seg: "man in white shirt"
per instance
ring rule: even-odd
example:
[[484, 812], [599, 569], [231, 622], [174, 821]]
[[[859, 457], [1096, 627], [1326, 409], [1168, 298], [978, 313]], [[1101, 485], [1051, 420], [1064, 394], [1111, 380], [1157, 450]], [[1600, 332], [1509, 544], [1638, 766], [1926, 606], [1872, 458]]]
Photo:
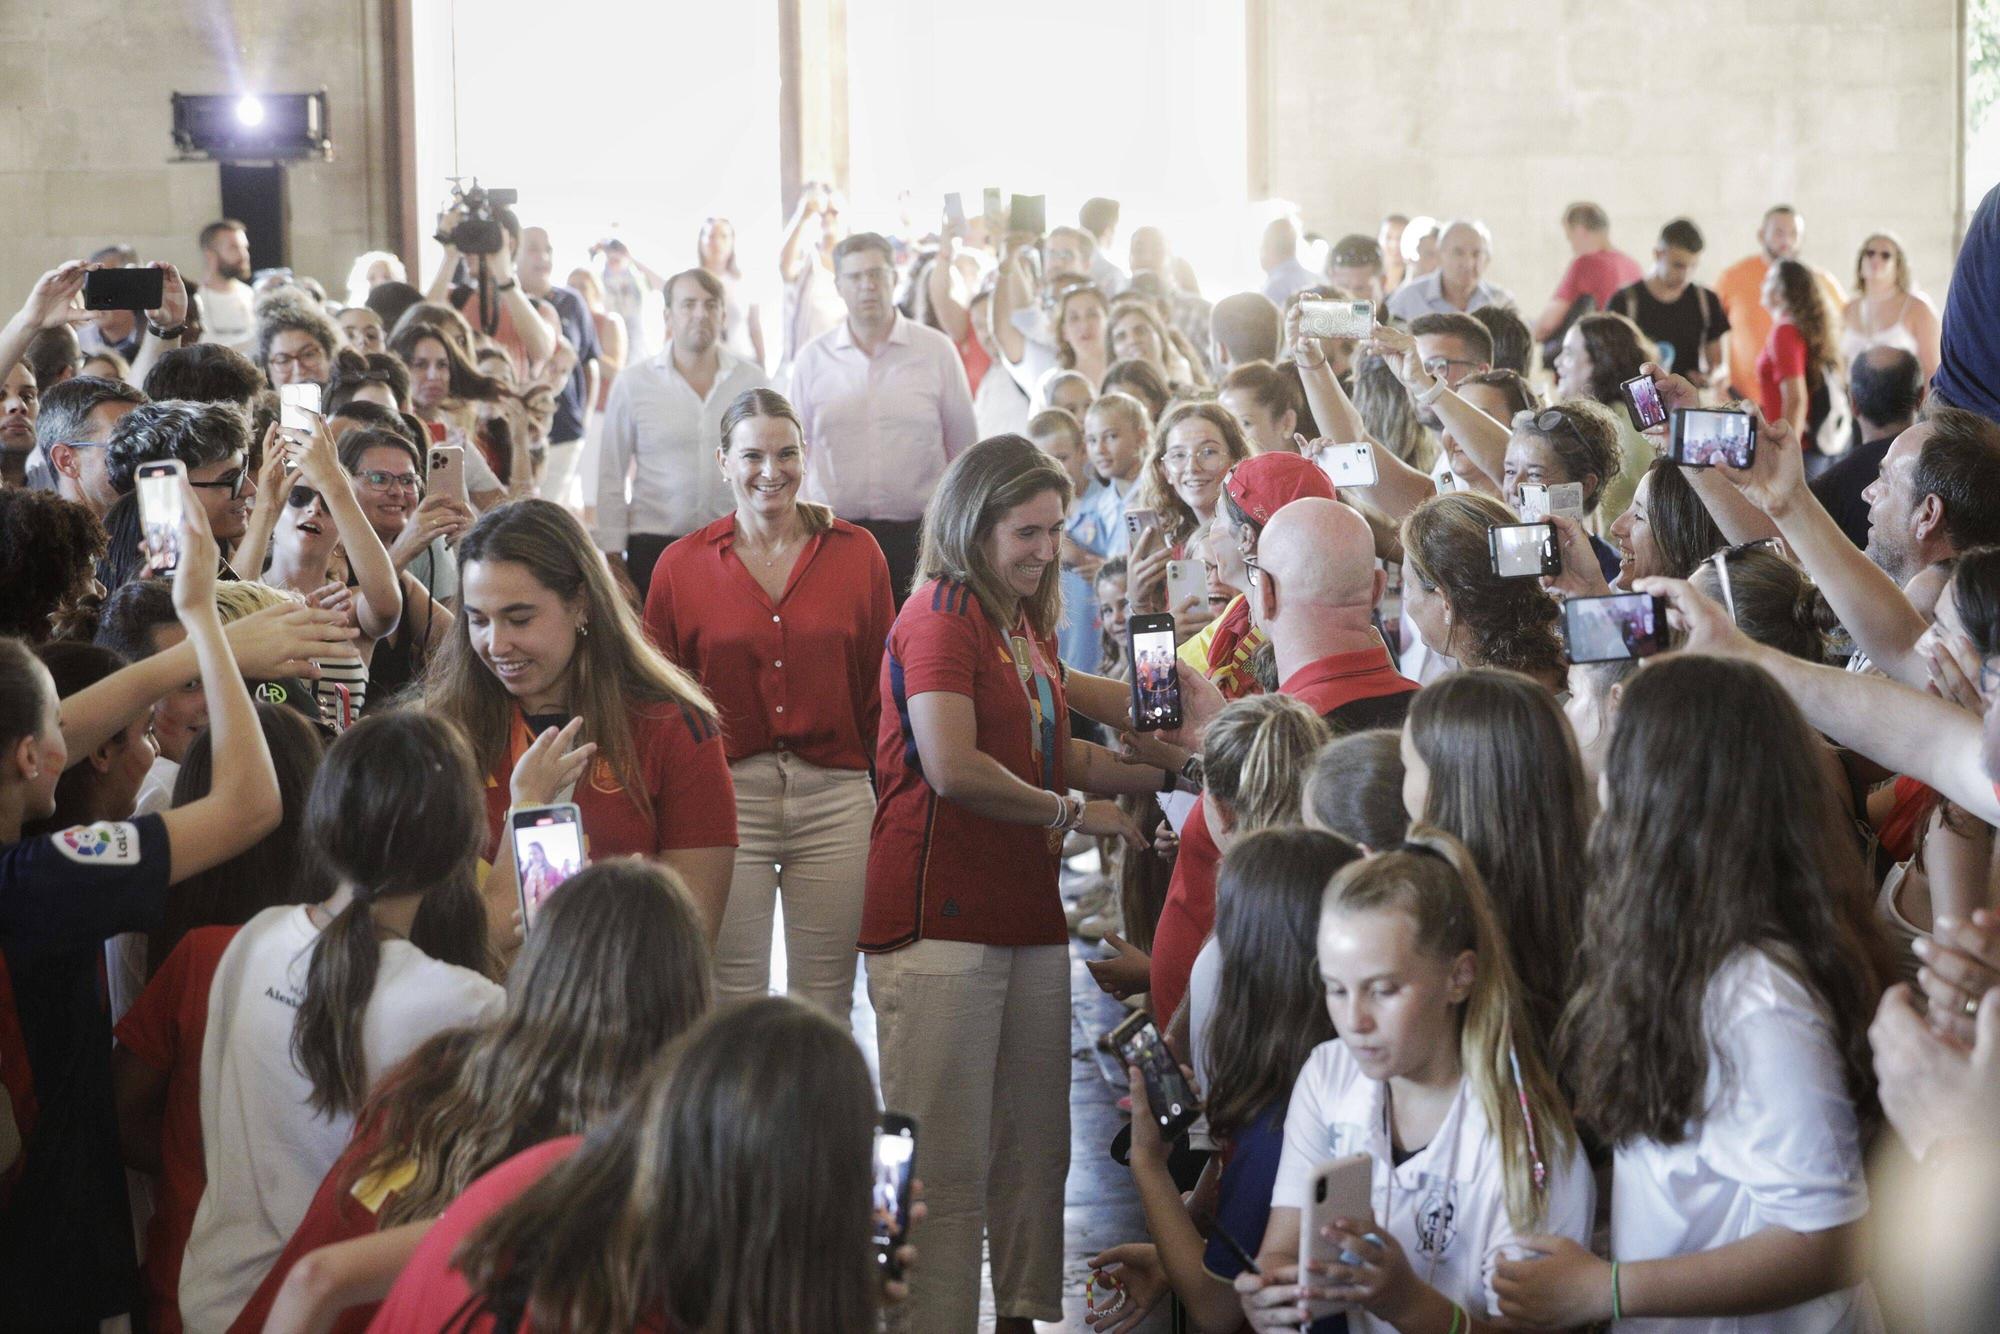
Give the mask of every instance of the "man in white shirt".
[[227, 218], [205, 225], [199, 237], [205, 269], [200, 288], [202, 341], [225, 344], [248, 356], [256, 355], [256, 324], [254, 316], [254, 295], [247, 282], [252, 272], [247, 234], [243, 223]]
[[1129, 284], [1128, 275], [1110, 257], [1122, 209], [1117, 200], [1101, 197], [1094, 197], [1085, 201], [1079, 211], [1079, 226], [1092, 237], [1095, 244], [1090, 266], [1090, 276], [1093, 282], [1108, 298], [1123, 291]]
[[834, 252], [835, 282], [849, 314], [843, 324], [802, 348], [793, 369], [792, 398], [806, 430], [808, 498], [830, 505], [837, 515], [870, 530], [885, 553], [897, 599], [907, 595], [915, 569], [920, 522], [927, 503], [950, 460], [978, 439], [967, 376], [956, 349], [946, 335], [901, 317], [894, 304], [896, 275], [890, 242], [875, 233], [858, 233], [841, 242]]
[[716, 461], [722, 413], [744, 391], [769, 385], [761, 367], [736, 356], [720, 344], [726, 296], [721, 280], [698, 267], [673, 276], [666, 284], [668, 343], [657, 355], [627, 367], [614, 382], [605, 410], [601, 448], [595, 539], [614, 565], [623, 565], [644, 602], [658, 557], [672, 542], [705, 526], [732, 508], [731, 493]]
[[1447, 225], [1439, 237], [1439, 267], [1435, 272], [1407, 283], [1388, 298], [1387, 307], [1391, 318], [1408, 321], [1429, 313], [1467, 313], [1492, 304], [1514, 309], [1516, 302], [1509, 292], [1483, 281], [1483, 274], [1491, 256], [1491, 234], [1483, 222], [1476, 220], [1456, 220]]
[[1288, 215], [1274, 219], [1265, 229], [1260, 248], [1260, 263], [1266, 275], [1263, 293], [1281, 311], [1296, 292], [1322, 285], [1326, 281], [1324, 274], [1317, 273], [1298, 260], [1300, 233], [1297, 221]]

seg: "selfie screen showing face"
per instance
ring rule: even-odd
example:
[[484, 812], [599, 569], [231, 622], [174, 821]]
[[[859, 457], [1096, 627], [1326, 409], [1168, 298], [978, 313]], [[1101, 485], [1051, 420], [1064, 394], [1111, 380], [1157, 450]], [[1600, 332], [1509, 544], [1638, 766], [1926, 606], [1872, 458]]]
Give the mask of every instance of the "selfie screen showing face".
[[1506, 578], [1537, 576], [1543, 574], [1544, 554], [1552, 530], [1544, 524], [1497, 527], [1492, 529], [1495, 545], [1497, 574]]
[[1565, 629], [1571, 661], [1576, 663], [1624, 660], [1648, 656], [1666, 648], [1667, 627], [1658, 601], [1649, 594], [1624, 594], [1605, 597], [1568, 599], [1564, 605]]
[[1170, 629], [1135, 632], [1133, 638], [1134, 676], [1139, 712], [1141, 726], [1157, 726], [1177, 721], [1180, 710], [1174, 636]]
[[1754, 428], [1752, 420], [1746, 413], [1723, 411], [1691, 410], [1683, 413], [1679, 422], [1679, 461], [1690, 466], [1713, 466], [1722, 462], [1739, 470], [1750, 466]]
[[150, 557], [155, 570], [164, 572], [178, 566], [183, 497], [180, 471], [164, 468], [157, 471], [142, 469], [137, 476], [136, 485], [143, 532], [143, 544]]
[[525, 913], [525, 925], [530, 925], [546, 898], [568, 878], [582, 868], [584, 862], [580, 824], [552, 816], [546, 822], [514, 829], [516, 861]]
[[908, 1128], [878, 1131], [875, 1142], [874, 1176], [871, 1198], [871, 1215], [874, 1244], [885, 1249], [899, 1244], [906, 1226], [902, 1205], [907, 1197], [914, 1152], [914, 1138]]
[[1640, 428], [1644, 429], [1667, 422], [1668, 413], [1659, 395], [1657, 385], [1649, 376], [1642, 376], [1625, 383], [1625, 388]]
[[1165, 1124], [1181, 1120], [1192, 1112], [1192, 1091], [1187, 1087], [1185, 1078], [1154, 1025], [1147, 1023], [1142, 1025], [1125, 1040], [1122, 1053], [1128, 1063], [1138, 1067], [1145, 1079], [1148, 1099], [1155, 1117]]

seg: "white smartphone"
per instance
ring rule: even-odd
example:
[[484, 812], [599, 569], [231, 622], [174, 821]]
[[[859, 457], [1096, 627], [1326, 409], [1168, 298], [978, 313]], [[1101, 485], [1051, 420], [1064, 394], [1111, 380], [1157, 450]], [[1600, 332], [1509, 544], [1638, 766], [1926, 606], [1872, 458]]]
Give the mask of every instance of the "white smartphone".
[[1581, 483], [1570, 483], [1549, 485], [1522, 483], [1521, 490], [1520, 520], [1524, 523], [1542, 522], [1553, 516], [1562, 516], [1580, 522], [1583, 515], [1583, 487]]
[[279, 391], [281, 409], [280, 422], [281, 429], [288, 431], [298, 430], [309, 434], [315, 430], [322, 414], [322, 388], [318, 383], [307, 382], [283, 385]]
[[1141, 507], [1129, 507], [1123, 512], [1129, 537], [1134, 543], [1148, 528], [1159, 528], [1158, 513], [1153, 509]]
[[579, 808], [573, 803], [560, 803], [544, 806], [521, 806], [510, 808], [508, 818], [515, 859], [517, 882], [524, 931], [529, 931], [545, 901], [565, 880], [582, 868], [585, 858]]
[[1371, 446], [1365, 443], [1330, 445], [1319, 452], [1315, 460], [1335, 487], [1362, 488], [1375, 486], [1379, 480], [1379, 474]]
[[1206, 573], [1201, 562], [1189, 560], [1169, 560], [1166, 566], [1166, 589], [1169, 610], [1176, 612], [1191, 606], [1205, 606], [1207, 597]]
[[1306, 299], [1299, 303], [1299, 331], [1304, 336], [1318, 338], [1365, 339], [1373, 334], [1375, 309], [1372, 302], [1364, 300], [1330, 300]]
[[464, 448], [456, 445], [434, 445], [429, 448], [426, 490], [430, 495], [449, 494], [462, 503], [469, 504], [464, 467]]
[[181, 460], [145, 462], [136, 469], [135, 484], [142, 531], [142, 546], [148, 556], [152, 573], [168, 574], [178, 567], [181, 554], [181, 528], [185, 504], [185, 468]]
[[944, 197], [944, 210], [948, 222], [955, 227], [964, 228], [966, 224], [966, 217], [964, 212], [962, 196], [959, 192], [947, 192]]
[[[1300, 1282], [1310, 1283], [1308, 1264], [1336, 1262], [1343, 1253], [1339, 1247], [1321, 1236], [1322, 1229], [1342, 1218], [1372, 1220], [1372, 1156], [1362, 1153], [1321, 1163], [1312, 1174], [1308, 1207], [1302, 1212], [1300, 1242]], [[1316, 1319], [1348, 1308], [1339, 1303], [1316, 1301], [1307, 1304]]]

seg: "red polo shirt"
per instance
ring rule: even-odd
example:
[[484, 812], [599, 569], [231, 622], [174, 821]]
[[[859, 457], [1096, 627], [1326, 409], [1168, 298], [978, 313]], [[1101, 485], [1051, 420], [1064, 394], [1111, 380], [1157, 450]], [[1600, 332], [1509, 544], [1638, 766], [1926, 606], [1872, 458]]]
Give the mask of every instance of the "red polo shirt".
[[[1217, 877], [1221, 854], [1208, 827], [1205, 798], [1197, 804], [1182, 829], [1178, 856], [1154, 936], [1150, 980], [1152, 1010], [1164, 1023], [1184, 997], [1193, 962], [1213, 928]], [[1355, 719], [1364, 726], [1386, 725], [1395, 708], [1390, 697], [1410, 695], [1420, 687], [1395, 671], [1385, 648], [1378, 643], [1374, 648], [1330, 655], [1301, 667], [1280, 684], [1280, 693], [1296, 697], [1330, 722], [1336, 731], [1355, 730], [1343, 724], [1342, 714], [1365, 701], [1381, 701], [1365, 719]]]
[[645, 611], [646, 627], [664, 653], [695, 675], [719, 707], [728, 759], [732, 762], [769, 751], [789, 751], [822, 768], [862, 770], [869, 768], [881, 710], [880, 663], [896, 609], [886, 562], [873, 535], [843, 520], [809, 540], [775, 605], [733, 550], [737, 522], [732, 514], [669, 546], [654, 569]]
[[[674, 702], [634, 706], [628, 716], [643, 782], [641, 802], [627, 794], [609, 762], [599, 754], [570, 797], [579, 807], [588, 855], [592, 861], [626, 855], [652, 856], [670, 850], [737, 845], [736, 811], [733, 787], [719, 728], [702, 714]], [[513, 744], [487, 779], [485, 793], [489, 825], [485, 856], [491, 863], [504, 837], [513, 760], [531, 742], [526, 726], [516, 714]]]
[[[891, 951], [926, 938], [1011, 946], [1064, 944], [1068, 937], [1058, 892], [1060, 843], [1051, 848], [1048, 829], [979, 817], [936, 794], [924, 778], [908, 711], [909, 699], [933, 691], [968, 696], [975, 707], [978, 747], [1022, 781], [1054, 791], [1066, 791], [1067, 706], [1055, 638], [1032, 634], [1023, 621], [1007, 635], [994, 625], [968, 586], [940, 579], [914, 589], [890, 631], [880, 688], [884, 704], [876, 762], [879, 799], [872, 831], [860, 949], [871, 952]], [[1023, 637], [1032, 675], [1024, 685], [1010, 641]]]

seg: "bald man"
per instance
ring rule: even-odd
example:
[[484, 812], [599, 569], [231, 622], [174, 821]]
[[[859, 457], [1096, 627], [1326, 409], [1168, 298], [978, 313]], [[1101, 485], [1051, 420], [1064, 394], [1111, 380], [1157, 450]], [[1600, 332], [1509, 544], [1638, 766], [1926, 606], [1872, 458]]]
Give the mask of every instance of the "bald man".
[[1248, 597], [1252, 623], [1271, 639], [1281, 692], [1302, 700], [1325, 718], [1336, 733], [1400, 725], [1417, 684], [1398, 674], [1372, 619], [1386, 581], [1374, 558], [1374, 541], [1367, 522], [1356, 510], [1338, 501], [1309, 497], [1292, 502], [1274, 514], [1259, 539]]
[[1484, 223], [1474, 218], [1452, 221], [1441, 232], [1438, 243], [1439, 267], [1435, 272], [1409, 282], [1390, 296], [1386, 307], [1393, 318], [1407, 322], [1431, 313], [1469, 313], [1493, 304], [1512, 310], [1516, 302], [1508, 291], [1485, 281], [1483, 276], [1492, 254], [1491, 234]]

